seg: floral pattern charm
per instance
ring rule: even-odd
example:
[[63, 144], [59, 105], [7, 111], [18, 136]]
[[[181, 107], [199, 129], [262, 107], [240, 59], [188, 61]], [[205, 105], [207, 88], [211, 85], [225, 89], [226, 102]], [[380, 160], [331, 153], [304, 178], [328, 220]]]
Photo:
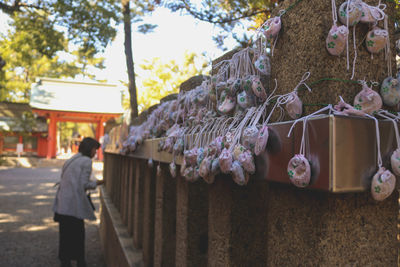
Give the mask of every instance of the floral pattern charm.
[[305, 157], [305, 156], [301, 154], [297, 154], [289, 161], [288, 168], [287, 167], [288, 175], [290, 180], [295, 186], [303, 188], [309, 185], [311, 176], [311, 170], [309, 162]]
[[289, 97], [287, 104], [286, 102], [286, 107], [285, 107], [288, 114], [292, 119], [299, 119], [302, 113], [302, 102], [299, 97], [298, 98], [297, 92], [292, 92]]
[[397, 148], [393, 153], [391, 157], [391, 168], [393, 172], [396, 176], [400, 176], [400, 148]]
[[395, 186], [396, 180], [395, 176], [388, 170], [387, 170], [383, 167], [382, 166], [374, 176], [372, 180], [371, 187], [371, 193], [373, 198], [378, 201], [381, 201], [385, 199], [391, 195], [394, 190]]
[[382, 100], [379, 94], [370, 88], [368, 87], [366, 83], [363, 84], [363, 89], [357, 94], [354, 100], [354, 108], [363, 112], [367, 113], [371, 115], [375, 112], [377, 112], [382, 106]]
[[[341, 4], [338, 11], [339, 20], [342, 24], [347, 25], [347, 20], [348, 22], [348, 26], [353, 26], [359, 22], [360, 22], [362, 15], [362, 8], [361, 1], [355, 0], [355, 1], [349, 0]], [[348, 20], [347, 18], [348, 15]]]
[[399, 81], [400, 76], [396, 79], [392, 77], [388, 77], [382, 82], [381, 89], [380, 94], [381, 92], [382, 99], [385, 105], [390, 106], [396, 106], [400, 101], [400, 79]]
[[348, 37], [349, 32], [347, 27], [345, 26], [341, 26], [333, 25], [329, 32], [328, 36], [326, 40], [326, 47], [328, 51], [331, 55], [338, 56], [344, 51]]
[[388, 41], [388, 37], [389, 37], [388, 31], [375, 26], [372, 30], [368, 32], [365, 42], [367, 49], [370, 53], [378, 53], [383, 49], [384, 49]]

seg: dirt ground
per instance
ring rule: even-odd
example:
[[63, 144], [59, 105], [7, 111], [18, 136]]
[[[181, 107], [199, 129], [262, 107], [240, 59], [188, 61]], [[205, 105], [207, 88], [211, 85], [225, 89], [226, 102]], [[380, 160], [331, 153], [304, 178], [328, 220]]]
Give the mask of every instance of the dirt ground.
[[[0, 266], [15, 267], [24, 266], [36, 267], [60, 266], [57, 256], [58, 254], [58, 224], [53, 221], [52, 206], [56, 190], [53, 184], [59, 180], [60, 168], [57, 163], [56, 167], [24, 168], [0, 168]], [[94, 266], [105, 267], [100, 244], [98, 229], [99, 220], [95, 221], [89, 221], [85, 220], [86, 236], [86, 249], [85, 253], [88, 266]], [[99, 200], [98, 189], [92, 193], [92, 198], [96, 208], [96, 217], [99, 218]], [[98, 174], [101, 166], [97, 165], [98, 169]]]

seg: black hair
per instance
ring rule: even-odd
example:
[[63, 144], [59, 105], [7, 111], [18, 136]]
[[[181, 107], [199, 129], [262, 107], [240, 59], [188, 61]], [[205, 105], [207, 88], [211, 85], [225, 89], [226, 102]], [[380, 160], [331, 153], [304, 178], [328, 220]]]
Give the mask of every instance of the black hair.
[[93, 148], [99, 149], [98, 148], [100, 147], [100, 143], [96, 140], [90, 137], [85, 137], [81, 142], [78, 150], [82, 155], [86, 156], [91, 157], [91, 152]]

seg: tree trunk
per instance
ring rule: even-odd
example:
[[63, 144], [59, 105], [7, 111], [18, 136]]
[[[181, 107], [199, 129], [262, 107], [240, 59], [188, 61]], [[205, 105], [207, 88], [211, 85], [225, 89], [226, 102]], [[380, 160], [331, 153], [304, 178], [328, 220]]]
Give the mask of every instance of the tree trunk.
[[122, 0], [122, 8], [124, 24], [125, 41], [124, 42], [126, 61], [128, 73], [129, 85], [130, 100], [131, 110], [131, 120], [138, 116], [137, 96], [135, 78], [134, 65], [132, 51], [131, 28], [130, 5], [129, 0]]

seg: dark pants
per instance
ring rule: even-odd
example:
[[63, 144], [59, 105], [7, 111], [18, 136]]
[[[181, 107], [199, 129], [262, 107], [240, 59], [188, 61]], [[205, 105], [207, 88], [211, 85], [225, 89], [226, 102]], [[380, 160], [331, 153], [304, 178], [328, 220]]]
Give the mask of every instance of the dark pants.
[[85, 235], [84, 220], [71, 216], [56, 214], [55, 216], [59, 224], [59, 258], [63, 264], [63, 265], [68, 266], [71, 260], [75, 260], [78, 262], [78, 266], [86, 266], [85, 261], [85, 254], [84, 250], [85, 242]]

